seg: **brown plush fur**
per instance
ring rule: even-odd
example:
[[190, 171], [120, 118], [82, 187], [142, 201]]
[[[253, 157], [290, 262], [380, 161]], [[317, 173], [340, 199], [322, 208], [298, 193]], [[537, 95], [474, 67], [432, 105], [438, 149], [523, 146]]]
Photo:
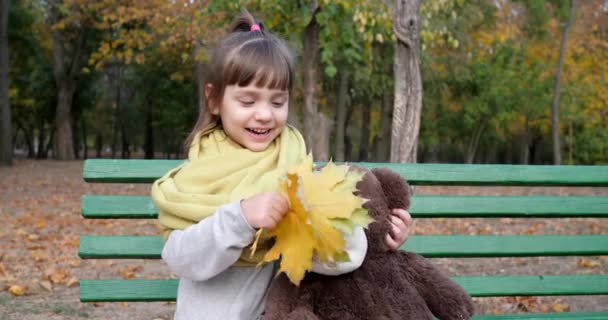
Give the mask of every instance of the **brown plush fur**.
[[376, 169], [368, 172], [358, 186], [361, 196], [371, 200], [364, 205], [375, 220], [366, 231], [368, 242], [367, 256], [362, 266], [353, 272], [338, 276], [327, 276], [311, 273], [306, 275], [299, 287], [293, 286], [285, 275], [280, 275], [272, 285], [266, 303], [265, 320], [308, 320], [325, 319], [329, 320], [370, 319], [409, 319], [416, 320], [433, 319], [433, 315], [440, 319], [469, 319], [473, 313], [473, 307], [471, 299], [463, 289], [433, 266], [429, 260], [410, 252], [390, 252], [384, 243], [384, 239], [390, 227], [390, 208], [409, 208], [410, 189], [408, 185], [398, 174], [386, 169]]

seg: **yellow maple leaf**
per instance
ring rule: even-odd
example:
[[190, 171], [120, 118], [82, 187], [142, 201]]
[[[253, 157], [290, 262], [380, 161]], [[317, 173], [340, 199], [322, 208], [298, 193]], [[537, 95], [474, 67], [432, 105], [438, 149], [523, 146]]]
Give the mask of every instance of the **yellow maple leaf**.
[[269, 262], [281, 258], [279, 272], [284, 272], [294, 284], [299, 285], [306, 272], [311, 269], [314, 256], [322, 263], [341, 261], [349, 258], [344, 250], [345, 244], [343, 234], [349, 234], [355, 226], [367, 226], [371, 221], [362, 205], [366, 200], [352, 194], [356, 189], [356, 184], [363, 178], [363, 173], [349, 171], [349, 167], [345, 165], [335, 165], [330, 162], [322, 169], [314, 172], [312, 157], [308, 156], [303, 162], [290, 168], [287, 172], [287, 176], [281, 183], [280, 190], [289, 201], [290, 207], [286, 215], [268, 235], [276, 238], [273, 246], [265, 255], [263, 261]]

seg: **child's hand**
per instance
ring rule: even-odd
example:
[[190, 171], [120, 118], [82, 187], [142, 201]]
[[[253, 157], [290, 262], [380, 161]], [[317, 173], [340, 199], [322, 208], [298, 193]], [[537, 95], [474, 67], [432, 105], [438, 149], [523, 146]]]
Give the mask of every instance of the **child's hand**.
[[398, 250], [401, 245], [408, 239], [410, 230], [412, 226], [413, 222], [412, 218], [408, 211], [401, 209], [392, 209], [391, 224], [391, 229], [385, 238], [385, 244], [388, 246], [390, 250], [394, 251]]
[[274, 229], [279, 222], [288, 211], [289, 207], [287, 199], [279, 194], [270, 192], [265, 192], [240, 201], [243, 214], [246, 220], [253, 228], [258, 229], [262, 228], [270, 230]]

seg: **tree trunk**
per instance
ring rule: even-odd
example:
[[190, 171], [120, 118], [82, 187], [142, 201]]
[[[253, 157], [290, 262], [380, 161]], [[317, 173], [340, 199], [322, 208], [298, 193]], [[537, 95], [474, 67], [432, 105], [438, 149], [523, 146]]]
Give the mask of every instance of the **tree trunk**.
[[554, 88], [552, 104], [552, 130], [553, 152], [553, 161], [556, 166], [562, 163], [561, 149], [560, 136], [559, 113], [560, 80], [562, 70], [563, 66], [569, 32], [573, 21], [576, 2], [576, 0], [570, 0], [570, 8], [568, 17], [564, 27], [561, 40], [559, 58], [554, 81]]
[[368, 161], [369, 151], [370, 130], [371, 114], [371, 106], [368, 102], [367, 104], [363, 105], [362, 116], [362, 124], [361, 129], [360, 144], [358, 161]]
[[72, 127], [72, 119], [71, 110], [73, 97], [76, 87], [75, 81], [65, 79], [59, 82], [58, 86], [59, 88], [55, 120], [56, 128], [56, 135], [53, 153], [54, 158], [58, 160], [73, 160], [74, 158], [73, 136]]
[[473, 163], [481, 135], [482, 135], [485, 125], [484, 126], [484, 121], [480, 121], [480, 123], [476, 128], [474, 132], [473, 136], [469, 142], [467, 149], [467, 152], [465, 162], [469, 164]]
[[53, 144], [55, 139], [55, 128], [51, 128], [49, 139], [46, 146], [45, 147], [41, 158], [45, 160], [48, 156], [48, 152]]
[[9, 166], [13, 164], [13, 152], [10, 103], [8, 93], [9, 84], [8, 73], [9, 59], [8, 36], [8, 24], [10, 4], [10, 0], [0, 0], [0, 166], [4, 165]]
[[536, 136], [532, 138], [531, 149], [531, 164], [543, 164], [542, 159], [542, 137], [538, 136]]
[[116, 154], [118, 142], [118, 136], [121, 132], [120, 133], [121, 128], [120, 109], [120, 78], [121, 68], [118, 66], [114, 66], [114, 70], [115, 72], [114, 76], [115, 92], [114, 111], [115, 109], [114, 116], [114, 123], [112, 143], [112, 158], [116, 158]]
[[420, 0], [395, 0], [393, 8], [393, 28], [397, 38], [395, 52], [394, 70], [395, 84], [395, 90], [391, 146], [391, 162], [403, 163], [408, 162], [416, 163], [418, 138], [420, 125], [420, 118], [422, 103], [422, 83], [420, 71], [420, 53], [419, 49], [420, 39]]
[[96, 136], [95, 142], [96, 156], [98, 158], [102, 158], [103, 140], [102, 134], [99, 131]]
[[[206, 69], [204, 64], [197, 60], [196, 59], [195, 65], [196, 63], [196, 74], [197, 84], [198, 104], [198, 108], [200, 114], [205, 110], [206, 106], [206, 99], [204, 91]], [[195, 57], [197, 57], [200, 51], [204, 50], [203, 43], [199, 40], [195, 40]]]
[[346, 100], [348, 92], [348, 84], [349, 72], [344, 68], [341, 69], [339, 80], [339, 87], [337, 103], [336, 120], [336, 157], [335, 161], [341, 162], [345, 160], [345, 145], [346, 113]]
[[129, 143], [127, 137], [127, 133], [124, 125], [121, 125], [121, 143], [122, 147], [121, 154], [122, 159], [130, 159], [130, 148]]
[[573, 159], [574, 148], [573, 129], [573, 122], [571, 118], [568, 118], [568, 164], [572, 165], [574, 164]]
[[46, 136], [45, 135], [46, 131], [45, 128], [45, 124], [44, 119], [40, 118], [38, 137], [37, 151], [36, 158], [38, 159], [42, 159], [46, 158], [45, 149]]
[[385, 92], [383, 96], [383, 100], [381, 109], [380, 122], [380, 126], [378, 140], [375, 153], [376, 153], [375, 159], [380, 162], [384, 162], [390, 160], [390, 150], [391, 142], [390, 144], [391, 134], [390, 125], [391, 121], [392, 107], [391, 95], [390, 92]]
[[88, 151], [87, 136], [87, 132], [86, 121], [84, 116], [82, 116], [81, 119], [81, 128], [82, 138], [81, 136], [82, 141], [83, 151], [83, 158], [84, 160], [88, 159]]
[[354, 108], [347, 108], [346, 114], [346, 118], [345, 123], [346, 123], [345, 130], [345, 161], [350, 161], [355, 158], [354, 157], [353, 152], [354, 154], [353, 147], [353, 140], [351, 136], [349, 134], [349, 126], [351, 123], [352, 116], [354, 111]]
[[20, 131], [22, 131], [24, 136], [24, 140], [25, 140], [28, 151], [27, 158], [33, 159], [35, 156], [33, 133], [34, 132], [30, 133], [30, 131], [26, 129], [26, 127], [21, 120], [17, 120], [16, 124], [16, 128], [11, 142], [14, 147], [19, 148], [17, 144], [18, 136]]
[[28, 149], [28, 153], [27, 157], [30, 159], [34, 159], [36, 155], [35, 149], [34, 146], [34, 135], [35, 135], [33, 127], [21, 126], [21, 130], [23, 131]]
[[[72, 50], [69, 64], [66, 60], [66, 47], [64, 46], [67, 41], [62, 35], [60, 30], [52, 30], [53, 54], [53, 70], [58, 92], [55, 122], [55, 146], [53, 152], [55, 158], [59, 160], [69, 160], [74, 159], [72, 120], [71, 112], [73, 96], [77, 86], [77, 76], [86, 59], [84, 52], [86, 45], [86, 38], [84, 30], [80, 30], [71, 44]], [[59, 21], [59, 11], [55, 4], [49, 4], [49, 21], [53, 24]]]
[[[80, 135], [78, 134], [79, 130], [79, 125], [77, 121], [73, 121], [72, 125], [73, 131], [73, 150], [75, 159], [80, 159], [80, 154], [79, 156], [80, 150]], [[74, 117], [78, 118], [78, 115], [74, 115]]]
[[311, 21], [304, 30], [303, 52], [303, 83], [304, 95], [303, 99], [304, 131], [304, 137], [308, 148], [312, 151], [314, 159], [318, 161], [325, 161], [329, 160], [329, 138], [332, 127], [332, 122], [330, 118], [318, 110], [318, 92], [317, 88], [318, 80], [319, 61], [318, 56], [319, 50], [319, 26], [316, 20], [316, 15], [320, 9], [316, 2], [313, 6]]
[[521, 137], [521, 147], [520, 160], [520, 164], [525, 164], [523, 165], [529, 164], [530, 152], [530, 138], [528, 120], [527, 116], [525, 122], [524, 131]]
[[[154, 159], [154, 137], [152, 113], [153, 112], [151, 103], [147, 103], [146, 112], [145, 136], [144, 149], [144, 155], [145, 159]], [[199, 102], [200, 103], [200, 99]]]

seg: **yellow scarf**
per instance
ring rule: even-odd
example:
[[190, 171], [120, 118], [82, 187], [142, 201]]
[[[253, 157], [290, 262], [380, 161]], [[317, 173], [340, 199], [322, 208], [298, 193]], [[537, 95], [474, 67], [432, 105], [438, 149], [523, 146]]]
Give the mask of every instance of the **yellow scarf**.
[[[294, 127], [286, 126], [282, 133], [269, 146], [265, 151], [253, 152], [241, 146], [226, 136], [222, 129], [203, 130], [195, 136], [189, 150], [187, 162], [172, 170], [153, 183], [151, 195], [159, 211], [159, 222], [163, 230], [163, 236], [167, 239], [171, 230], [184, 229], [214, 214], [219, 206], [255, 195], [262, 192], [277, 191], [280, 178], [285, 174], [288, 167], [301, 161], [306, 155], [305, 143], [300, 133]], [[260, 239], [255, 256], [251, 257], [249, 247], [245, 249], [235, 265], [257, 265], [271, 245], [269, 239]]]

